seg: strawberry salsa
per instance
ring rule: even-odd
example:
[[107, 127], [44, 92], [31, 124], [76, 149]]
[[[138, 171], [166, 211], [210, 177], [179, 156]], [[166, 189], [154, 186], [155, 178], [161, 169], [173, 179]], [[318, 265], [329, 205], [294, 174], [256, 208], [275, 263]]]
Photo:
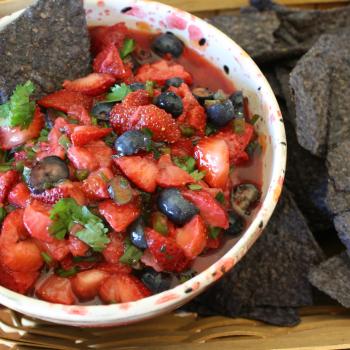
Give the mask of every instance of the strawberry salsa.
[[[175, 35], [168, 33], [151, 36], [128, 30], [122, 22], [112, 26], [90, 27], [93, 73], [73, 81], [65, 80], [61, 89], [34, 102], [35, 85], [30, 81], [17, 86], [8, 102], [0, 106], [0, 143], [1, 147], [0, 184], [0, 284], [14, 291], [55, 303], [70, 304], [87, 303], [117, 303], [134, 301], [168, 289], [175, 282], [180, 283], [196, 274], [191, 268], [197, 257], [219, 247], [225, 239], [239, 235], [244, 230], [249, 214], [258, 204], [260, 196], [259, 184], [251, 179], [259, 179], [260, 174], [256, 165], [259, 158], [259, 144], [253, 125], [258, 118], [249, 113], [247, 102], [241, 91], [236, 91], [222, 73], [185, 45]], [[199, 74], [198, 61], [206, 71]], [[217, 86], [222, 81], [222, 90]]]

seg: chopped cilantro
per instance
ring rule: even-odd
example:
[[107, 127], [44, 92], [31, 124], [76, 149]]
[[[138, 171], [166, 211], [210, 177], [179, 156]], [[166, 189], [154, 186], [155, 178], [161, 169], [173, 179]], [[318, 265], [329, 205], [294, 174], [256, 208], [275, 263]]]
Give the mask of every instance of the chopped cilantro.
[[0, 223], [3, 221], [7, 214], [6, 210], [2, 207], [0, 207]]
[[173, 162], [179, 167], [189, 173], [192, 173], [195, 169], [196, 162], [194, 158], [192, 157], [187, 156], [183, 157], [173, 157]]
[[35, 90], [35, 86], [31, 81], [27, 81], [24, 85], [18, 85], [10, 98], [10, 100], [4, 104], [0, 106], [0, 126], [5, 126], [14, 127], [18, 126], [23, 129], [28, 127], [32, 121], [35, 109], [35, 102], [31, 101], [30, 97]]
[[105, 142], [107, 146], [112, 147], [114, 146], [115, 141], [117, 138], [118, 137], [116, 133], [114, 132], [111, 133], [107, 136], [104, 138], [104, 142]]
[[42, 129], [40, 133], [40, 135], [38, 139], [39, 143], [41, 141], [46, 142], [44, 141], [48, 141], [48, 137], [49, 131], [46, 129]]
[[209, 227], [209, 237], [213, 239], [216, 239], [219, 235], [221, 231], [221, 228], [217, 227]]
[[36, 154], [35, 149], [34, 151], [33, 147], [29, 147], [25, 148], [26, 155], [29, 160], [33, 160], [35, 158]]
[[128, 38], [124, 40], [123, 46], [120, 51], [120, 57], [123, 59], [125, 59], [128, 55], [134, 51], [136, 44], [135, 46], [135, 41], [132, 39]]
[[190, 190], [195, 190], [193, 191], [200, 190], [202, 189], [202, 186], [198, 184], [189, 184], [188, 187]]
[[66, 135], [63, 135], [59, 138], [58, 143], [66, 150], [70, 147], [71, 143], [69, 139]]
[[71, 268], [67, 270], [60, 268], [55, 270], [55, 273], [61, 277], [70, 277], [76, 275], [79, 271], [79, 267], [74, 266], [74, 267]]
[[205, 171], [200, 171], [196, 170], [190, 173], [190, 174], [194, 179], [195, 181], [199, 181], [203, 179], [205, 177], [206, 173]]
[[20, 161], [16, 162], [14, 167], [16, 171], [20, 172], [21, 173], [23, 172], [24, 168], [24, 163], [23, 161]]
[[155, 212], [153, 218], [153, 229], [165, 236], [169, 235], [168, 234], [168, 226], [167, 219], [165, 215], [159, 212]]
[[117, 84], [113, 87], [112, 88], [110, 93], [106, 95], [106, 99], [105, 102], [119, 102], [123, 101], [126, 96], [131, 92], [131, 89], [124, 83], [123, 83], [120, 85]]
[[262, 149], [260, 143], [259, 144], [258, 140], [254, 140], [256, 141], [253, 141], [247, 146], [246, 151], [251, 158], [254, 154], [256, 152], [260, 153]]
[[126, 249], [124, 253], [120, 258], [119, 261], [124, 264], [131, 265], [132, 265], [138, 262], [141, 258], [143, 254], [143, 252], [139, 249], [133, 245], [131, 244], [130, 240], [127, 240], [125, 241], [126, 245]]
[[225, 197], [223, 193], [224, 192], [218, 192], [216, 196], [215, 197], [215, 198], [219, 203], [224, 204], [225, 202]]
[[45, 252], [41, 252], [41, 255], [46, 264], [51, 264], [53, 260], [51, 256]]
[[108, 230], [104, 225], [102, 219], [95, 215], [85, 206], [79, 206], [73, 198], [64, 198], [56, 203], [50, 212], [50, 219], [54, 221], [49, 228], [49, 232], [58, 239], [64, 239], [66, 235], [74, 224], [79, 224], [83, 226], [82, 230], [79, 231], [74, 235], [91, 247], [95, 251], [101, 252], [110, 241], [107, 235]]

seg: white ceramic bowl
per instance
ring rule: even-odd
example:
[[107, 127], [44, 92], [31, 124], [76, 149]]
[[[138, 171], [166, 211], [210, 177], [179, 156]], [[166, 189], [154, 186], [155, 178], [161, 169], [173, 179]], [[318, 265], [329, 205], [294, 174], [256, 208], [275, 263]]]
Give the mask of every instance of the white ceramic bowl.
[[[246, 231], [239, 238], [228, 241], [215, 255], [208, 258], [200, 258], [197, 264], [202, 272], [185, 283], [165, 292], [134, 302], [110, 305], [88, 306], [69, 306], [54, 304], [24, 296], [0, 286], [0, 303], [10, 308], [31, 316], [61, 324], [80, 326], [105, 326], [126, 324], [152, 317], [179, 307], [200, 293], [235, 265], [249, 249], [259, 236], [267, 223], [275, 207], [281, 192], [285, 173], [286, 145], [284, 126], [280, 110], [271, 88], [261, 72], [246, 52], [220, 31], [202, 20], [190, 14], [156, 2], [140, 0], [107, 0], [101, 1], [85, 0], [86, 13], [89, 25], [108, 25], [123, 21], [130, 27], [146, 31], [162, 31], [171, 30], [186, 43], [219, 67], [229, 66], [229, 78], [233, 80], [236, 87], [243, 90], [244, 95], [248, 97], [251, 111], [264, 117], [256, 125], [263, 148], [263, 173], [262, 204]], [[0, 29], [18, 16], [20, 11], [0, 20]], [[198, 43], [201, 38], [206, 38], [206, 45], [200, 47]], [[128, 7], [132, 7], [126, 14], [122, 10]]]

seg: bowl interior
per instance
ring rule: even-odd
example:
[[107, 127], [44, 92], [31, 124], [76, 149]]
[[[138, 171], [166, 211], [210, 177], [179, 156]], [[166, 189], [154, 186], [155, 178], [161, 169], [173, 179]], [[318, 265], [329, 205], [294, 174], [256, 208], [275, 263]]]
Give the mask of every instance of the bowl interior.
[[[188, 45], [219, 67], [226, 71], [228, 78], [232, 80], [236, 88], [241, 90], [248, 97], [251, 111], [262, 116], [256, 127], [263, 152], [262, 205], [252, 214], [249, 226], [242, 236], [227, 241], [225, 245], [210, 256], [199, 258], [194, 268], [202, 272], [189, 281], [173, 289], [134, 303], [105, 306], [65, 306], [32, 299], [0, 287], [0, 303], [26, 314], [55, 322], [76, 325], [113, 325], [143, 319], [165, 311], [173, 309], [195, 296], [224, 272], [236, 264], [258, 237], [266, 224], [276, 204], [282, 188], [285, 164], [286, 146], [283, 122], [279, 108], [270, 86], [256, 65], [246, 53], [225, 35], [205, 22], [185, 12], [155, 2], [138, 0], [107, 0], [103, 1], [85, 0], [86, 15], [89, 25], [108, 25], [123, 21], [129, 27], [148, 32], [163, 32], [169, 30], [178, 36]], [[19, 15], [21, 11], [0, 20], [0, 29]], [[204, 38], [206, 45], [200, 45], [199, 41]]]

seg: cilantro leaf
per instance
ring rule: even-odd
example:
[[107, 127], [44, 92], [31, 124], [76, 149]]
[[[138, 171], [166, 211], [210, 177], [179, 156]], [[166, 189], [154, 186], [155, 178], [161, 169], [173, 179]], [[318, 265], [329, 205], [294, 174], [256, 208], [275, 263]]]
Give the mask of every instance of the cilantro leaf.
[[133, 52], [136, 46], [135, 41], [132, 39], [128, 38], [124, 40], [123, 46], [120, 51], [120, 57], [123, 59], [125, 59], [129, 54]]
[[131, 89], [124, 83], [123, 83], [120, 85], [117, 84], [113, 87], [112, 88], [110, 93], [106, 95], [106, 100], [103, 102], [121, 102], [131, 91]]
[[221, 192], [218, 192], [216, 196], [215, 197], [215, 198], [219, 203], [224, 204], [225, 202], [225, 198], [224, 193], [220, 191]]
[[216, 239], [219, 235], [221, 232], [221, 228], [217, 227], [209, 227], [209, 237], [213, 239]]
[[179, 167], [189, 173], [192, 173], [195, 169], [196, 162], [194, 158], [192, 157], [187, 156], [183, 157], [173, 157], [173, 162]]
[[104, 225], [102, 219], [90, 212], [90, 210], [85, 206], [79, 206], [73, 198], [63, 198], [55, 204], [50, 213], [50, 219], [54, 221], [49, 228], [49, 232], [58, 239], [64, 239], [67, 234], [74, 224], [79, 224], [83, 226], [82, 230], [78, 231], [75, 235], [81, 240], [91, 247], [93, 250], [101, 252], [110, 241], [107, 235], [108, 230]]
[[10, 98], [10, 100], [4, 104], [0, 106], [0, 125], [5, 126], [14, 127], [19, 126], [22, 128], [27, 128], [30, 124], [33, 118], [34, 113], [35, 109], [35, 102], [30, 100], [30, 96], [32, 95], [35, 90], [35, 86], [31, 81], [27, 81], [24, 85], [18, 85]]
[[205, 171], [200, 171], [196, 170], [190, 173], [190, 174], [194, 179], [195, 181], [199, 181], [203, 179], [205, 177], [206, 173]]

